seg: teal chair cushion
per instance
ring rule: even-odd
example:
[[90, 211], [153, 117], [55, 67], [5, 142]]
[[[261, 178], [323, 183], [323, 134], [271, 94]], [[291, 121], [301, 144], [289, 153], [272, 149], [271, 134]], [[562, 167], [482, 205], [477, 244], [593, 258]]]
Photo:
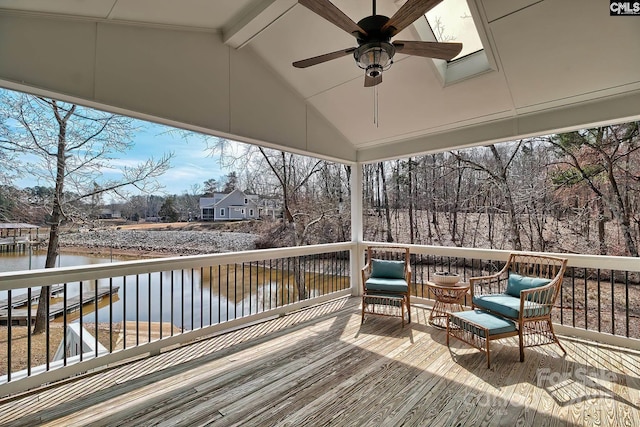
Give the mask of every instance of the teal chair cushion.
[[505, 294], [489, 294], [487, 295], [475, 296], [472, 303], [476, 306], [510, 318], [518, 318], [520, 309], [520, 298]]
[[[487, 294], [473, 297], [473, 305], [513, 319], [518, 318], [520, 310], [520, 299], [506, 294]], [[552, 306], [535, 303], [530, 301], [525, 301], [524, 312], [523, 317], [543, 316], [548, 314]]]
[[399, 293], [408, 292], [408, 286], [407, 282], [403, 279], [384, 278], [376, 277], [370, 277], [365, 283], [366, 288], [367, 292], [374, 291], [378, 291]]
[[510, 273], [508, 279], [507, 287], [505, 293], [506, 294], [515, 297], [519, 298], [521, 291], [539, 287], [544, 286], [550, 283], [552, 279], [523, 276], [514, 273]]
[[371, 277], [379, 278], [400, 279], [404, 279], [405, 262], [403, 261], [373, 259], [371, 259]]
[[[490, 336], [505, 333], [516, 331], [516, 327], [514, 322], [505, 319], [487, 312], [480, 310], [472, 310], [468, 311], [457, 312], [452, 316], [450, 318], [450, 322], [457, 324], [458, 326], [474, 333], [484, 338], [485, 334], [484, 330], [475, 328], [474, 325], [467, 324], [466, 322], [472, 322], [488, 330]], [[460, 319], [464, 320], [465, 322], [459, 321]]]

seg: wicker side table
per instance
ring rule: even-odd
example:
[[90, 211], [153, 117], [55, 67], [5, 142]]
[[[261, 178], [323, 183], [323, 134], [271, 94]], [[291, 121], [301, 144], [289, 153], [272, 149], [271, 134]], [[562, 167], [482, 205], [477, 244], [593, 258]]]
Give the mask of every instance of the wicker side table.
[[463, 311], [462, 303], [464, 302], [464, 298], [469, 289], [469, 283], [461, 283], [451, 286], [445, 286], [436, 284], [432, 282], [425, 282], [434, 296], [435, 302], [429, 317], [429, 324], [437, 328], [446, 329], [448, 314], [452, 312], [456, 312]]

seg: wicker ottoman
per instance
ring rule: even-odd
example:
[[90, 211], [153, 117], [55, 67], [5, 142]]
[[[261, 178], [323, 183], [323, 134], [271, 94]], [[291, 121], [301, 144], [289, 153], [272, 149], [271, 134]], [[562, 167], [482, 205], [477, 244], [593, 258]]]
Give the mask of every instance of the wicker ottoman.
[[363, 296], [362, 307], [362, 322], [364, 322], [365, 314], [372, 314], [384, 316], [390, 316], [401, 317], [402, 321], [402, 326], [404, 329], [405, 321], [405, 313], [410, 310], [406, 297], [397, 295], [373, 294], [367, 294]]
[[449, 346], [449, 336], [454, 337], [486, 353], [487, 357], [487, 368], [490, 368], [490, 341], [494, 340], [519, 335], [515, 323], [509, 320], [482, 310], [476, 309], [476, 310], [457, 312], [449, 314], [447, 320], [447, 346]]

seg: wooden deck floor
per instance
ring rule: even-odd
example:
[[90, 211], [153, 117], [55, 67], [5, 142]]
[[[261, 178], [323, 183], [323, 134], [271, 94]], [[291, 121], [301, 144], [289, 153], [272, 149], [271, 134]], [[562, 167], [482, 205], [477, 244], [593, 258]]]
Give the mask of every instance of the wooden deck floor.
[[526, 362], [519, 363], [517, 343], [511, 339], [493, 343], [492, 368], [487, 370], [484, 355], [458, 342], [446, 348], [444, 332], [428, 326], [428, 308], [412, 307], [413, 324], [402, 329], [398, 318], [371, 316], [361, 326], [357, 299], [345, 298], [139, 361], [67, 382], [33, 394], [0, 402], [0, 425], [180, 425], [261, 426], [284, 425], [343, 426], [514, 425], [640, 425], [640, 354], [570, 339], [563, 340], [569, 356], [563, 357], [555, 345], [526, 350]]

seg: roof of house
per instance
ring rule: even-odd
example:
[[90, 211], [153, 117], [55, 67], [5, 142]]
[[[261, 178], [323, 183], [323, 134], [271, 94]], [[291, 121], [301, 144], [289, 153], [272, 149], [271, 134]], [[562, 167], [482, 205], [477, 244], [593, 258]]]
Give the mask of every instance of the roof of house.
[[39, 228], [39, 226], [25, 223], [0, 223], [0, 229], [28, 229]]

